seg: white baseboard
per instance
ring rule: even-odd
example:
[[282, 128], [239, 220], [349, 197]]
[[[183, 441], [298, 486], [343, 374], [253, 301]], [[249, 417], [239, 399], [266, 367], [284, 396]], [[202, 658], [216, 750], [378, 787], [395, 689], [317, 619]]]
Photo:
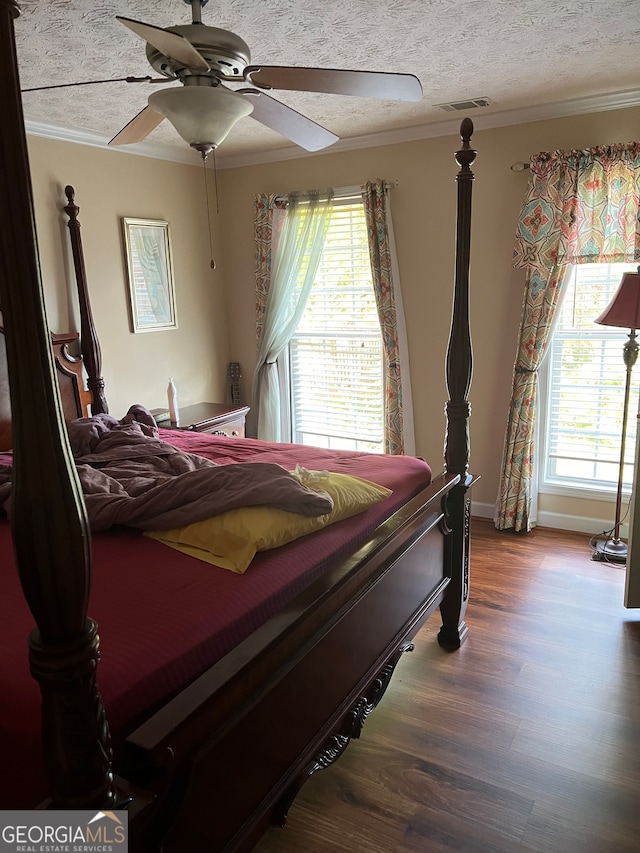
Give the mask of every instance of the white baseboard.
[[[537, 526], [580, 532], [594, 536], [598, 536], [611, 530], [613, 526], [613, 518], [603, 519], [561, 514], [552, 512], [538, 512]], [[472, 517], [487, 519], [494, 519], [495, 508], [493, 504], [481, 503], [472, 501], [471, 508]], [[629, 534], [628, 523], [622, 523], [620, 531], [621, 538], [627, 539]]]
[[[604, 519], [600, 518], [593, 518], [562, 514], [550, 512], [539, 512], [537, 525], [545, 527], [567, 530], [585, 533], [596, 536], [600, 536], [604, 533], [608, 533], [613, 528], [614, 524], [613, 518]], [[621, 538], [627, 539], [629, 534], [628, 523], [622, 523], [620, 529], [620, 534]]]
[[471, 516], [484, 519], [493, 519], [495, 512], [495, 504], [481, 503], [472, 501], [471, 506]]

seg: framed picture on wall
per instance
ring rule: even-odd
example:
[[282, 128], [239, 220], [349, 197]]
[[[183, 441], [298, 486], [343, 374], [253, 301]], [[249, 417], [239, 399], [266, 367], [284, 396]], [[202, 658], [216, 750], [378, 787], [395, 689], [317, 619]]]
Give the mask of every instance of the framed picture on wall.
[[130, 301], [132, 333], [172, 329], [177, 328], [177, 322], [169, 227], [169, 223], [164, 221], [123, 218], [123, 226]]

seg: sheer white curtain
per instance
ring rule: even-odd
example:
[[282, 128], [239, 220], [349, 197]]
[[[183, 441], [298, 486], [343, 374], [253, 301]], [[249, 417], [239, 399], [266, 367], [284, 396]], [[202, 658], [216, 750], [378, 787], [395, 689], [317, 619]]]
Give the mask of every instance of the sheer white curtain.
[[279, 442], [288, 440], [283, 427], [278, 360], [282, 355], [300, 319], [315, 277], [333, 206], [333, 190], [293, 193], [288, 196], [285, 219], [273, 259], [273, 265], [253, 383], [253, 405], [257, 422], [257, 437], [267, 441]]

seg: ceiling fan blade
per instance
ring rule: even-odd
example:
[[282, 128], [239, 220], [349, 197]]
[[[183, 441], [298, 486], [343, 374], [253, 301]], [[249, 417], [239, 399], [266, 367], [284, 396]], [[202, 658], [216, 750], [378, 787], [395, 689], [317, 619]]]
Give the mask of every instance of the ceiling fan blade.
[[22, 89], [22, 93], [30, 92], [89, 85], [117, 82], [138, 83], [138, 82], [151, 83], [163, 83], [172, 82], [165, 77], [159, 78], [153, 78], [149, 76], [139, 77], [128, 76], [123, 78], [113, 78], [98, 80], [85, 81], [63, 84], [58, 84]]
[[190, 68], [209, 71], [209, 65], [199, 52], [195, 49], [187, 39], [183, 36], [155, 26], [120, 16], [115, 16], [119, 21], [166, 56]]
[[253, 106], [253, 111], [250, 116], [308, 151], [316, 151], [327, 147], [338, 141], [339, 137], [291, 108], [258, 90], [250, 89], [239, 89], [235, 91], [248, 98]]
[[245, 79], [261, 88], [316, 92], [403, 101], [419, 101], [422, 97], [422, 87], [418, 77], [409, 74], [331, 69], [252, 65], [245, 68]]
[[164, 116], [147, 105], [143, 110], [136, 115], [131, 121], [110, 140], [108, 144], [116, 146], [134, 143], [142, 141], [164, 120]]

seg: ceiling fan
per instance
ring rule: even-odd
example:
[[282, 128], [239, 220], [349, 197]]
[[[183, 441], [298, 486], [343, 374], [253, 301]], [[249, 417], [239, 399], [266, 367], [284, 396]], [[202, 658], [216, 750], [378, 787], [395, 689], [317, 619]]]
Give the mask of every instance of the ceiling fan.
[[[202, 24], [201, 11], [209, 0], [182, 0], [192, 7], [192, 23], [164, 28], [117, 16], [118, 20], [146, 42], [146, 58], [161, 78], [116, 78], [120, 81], [162, 83], [177, 81], [182, 85], [151, 93], [147, 106], [110, 140], [109, 145], [123, 145], [143, 141], [166, 117], [189, 145], [200, 152], [204, 158], [221, 144], [237, 121], [246, 116], [250, 116], [308, 151], [320, 150], [338, 141], [337, 135], [265, 93], [275, 89], [325, 93], [404, 101], [420, 101], [423, 89], [418, 78], [410, 74], [270, 65], [252, 65], [249, 47], [239, 36], [229, 31]], [[114, 81], [104, 80], [66, 85], [83, 85]], [[34, 91], [62, 86], [47, 86], [23, 91]], [[235, 89], [227, 84], [250, 84]]]

